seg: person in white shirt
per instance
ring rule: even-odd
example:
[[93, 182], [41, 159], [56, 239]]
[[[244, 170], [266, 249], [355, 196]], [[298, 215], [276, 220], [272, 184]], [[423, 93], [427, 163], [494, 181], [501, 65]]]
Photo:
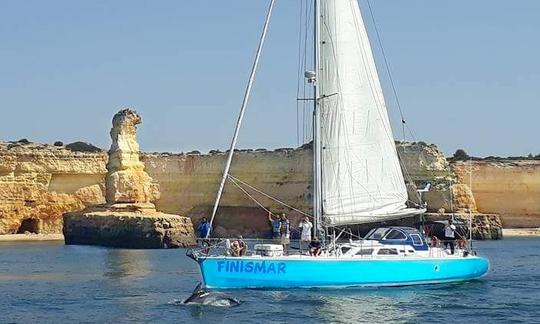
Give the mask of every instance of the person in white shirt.
[[306, 217], [302, 219], [302, 220], [299, 224], [300, 229], [301, 227], [301, 236], [300, 249], [302, 252], [303, 248], [303, 243], [306, 242], [306, 247], [311, 242], [312, 238], [312, 230], [313, 226], [308, 217]]
[[454, 254], [455, 244], [455, 236], [456, 226], [454, 225], [452, 220], [451, 219], [448, 221], [448, 225], [445, 228], [445, 240], [444, 245], [445, 243], [445, 248], [449, 248], [447, 247], [450, 246], [451, 254]]

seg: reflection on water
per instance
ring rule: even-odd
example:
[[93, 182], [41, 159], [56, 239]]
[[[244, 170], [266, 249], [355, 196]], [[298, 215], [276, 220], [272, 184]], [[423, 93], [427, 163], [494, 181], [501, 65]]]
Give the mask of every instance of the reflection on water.
[[109, 249], [105, 255], [105, 264], [106, 268], [103, 276], [113, 279], [123, 279], [129, 277], [142, 277], [146, 275], [150, 272], [150, 265], [143, 251], [139, 250]]
[[410, 303], [414, 302], [414, 293], [410, 292], [401, 295], [399, 304], [392, 296], [385, 296], [385, 293], [375, 293], [370, 288], [365, 291], [356, 290], [347, 292], [347, 294], [332, 293], [328, 292], [322, 297], [325, 306], [318, 308], [319, 316], [329, 322], [338, 323], [348, 323], [361, 321], [365, 321], [377, 323], [388, 321], [395, 323], [400, 323], [411, 322], [416, 315], [413, 311], [405, 310], [400, 307], [400, 303]]

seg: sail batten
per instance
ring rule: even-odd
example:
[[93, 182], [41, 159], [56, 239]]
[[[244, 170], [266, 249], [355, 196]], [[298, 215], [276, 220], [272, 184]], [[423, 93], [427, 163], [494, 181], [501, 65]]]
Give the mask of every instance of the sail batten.
[[357, 0], [327, 0], [320, 3], [321, 18], [319, 86], [320, 95], [319, 100], [321, 119], [320, 131], [322, 180], [322, 198], [323, 216], [327, 223], [337, 225], [366, 223], [405, 217], [419, 213], [420, 211], [406, 208], [407, 193], [396, 150], [383, 95], [368, 37]]

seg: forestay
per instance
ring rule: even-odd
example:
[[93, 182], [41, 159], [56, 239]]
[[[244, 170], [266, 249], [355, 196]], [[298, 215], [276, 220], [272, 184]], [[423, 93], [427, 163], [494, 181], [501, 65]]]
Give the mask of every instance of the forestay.
[[406, 209], [407, 193], [396, 150], [383, 95], [368, 37], [357, 0], [321, 0], [321, 14], [320, 31], [321, 35], [319, 80], [320, 94], [322, 155], [321, 159], [323, 215], [329, 224], [357, 224], [399, 218], [417, 214], [423, 210]]

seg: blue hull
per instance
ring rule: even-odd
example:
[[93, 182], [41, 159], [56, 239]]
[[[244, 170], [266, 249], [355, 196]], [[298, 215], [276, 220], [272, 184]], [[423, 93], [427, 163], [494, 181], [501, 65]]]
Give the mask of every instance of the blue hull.
[[481, 277], [489, 270], [489, 262], [483, 258], [470, 256], [462, 258], [390, 259], [356, 259], [310, 258], [294, 259], [290, 258], [210, 257], [199, 261], [204, 282], [208, 288], [296, 288], [368, 286], [392, 286], [463, 281]]

